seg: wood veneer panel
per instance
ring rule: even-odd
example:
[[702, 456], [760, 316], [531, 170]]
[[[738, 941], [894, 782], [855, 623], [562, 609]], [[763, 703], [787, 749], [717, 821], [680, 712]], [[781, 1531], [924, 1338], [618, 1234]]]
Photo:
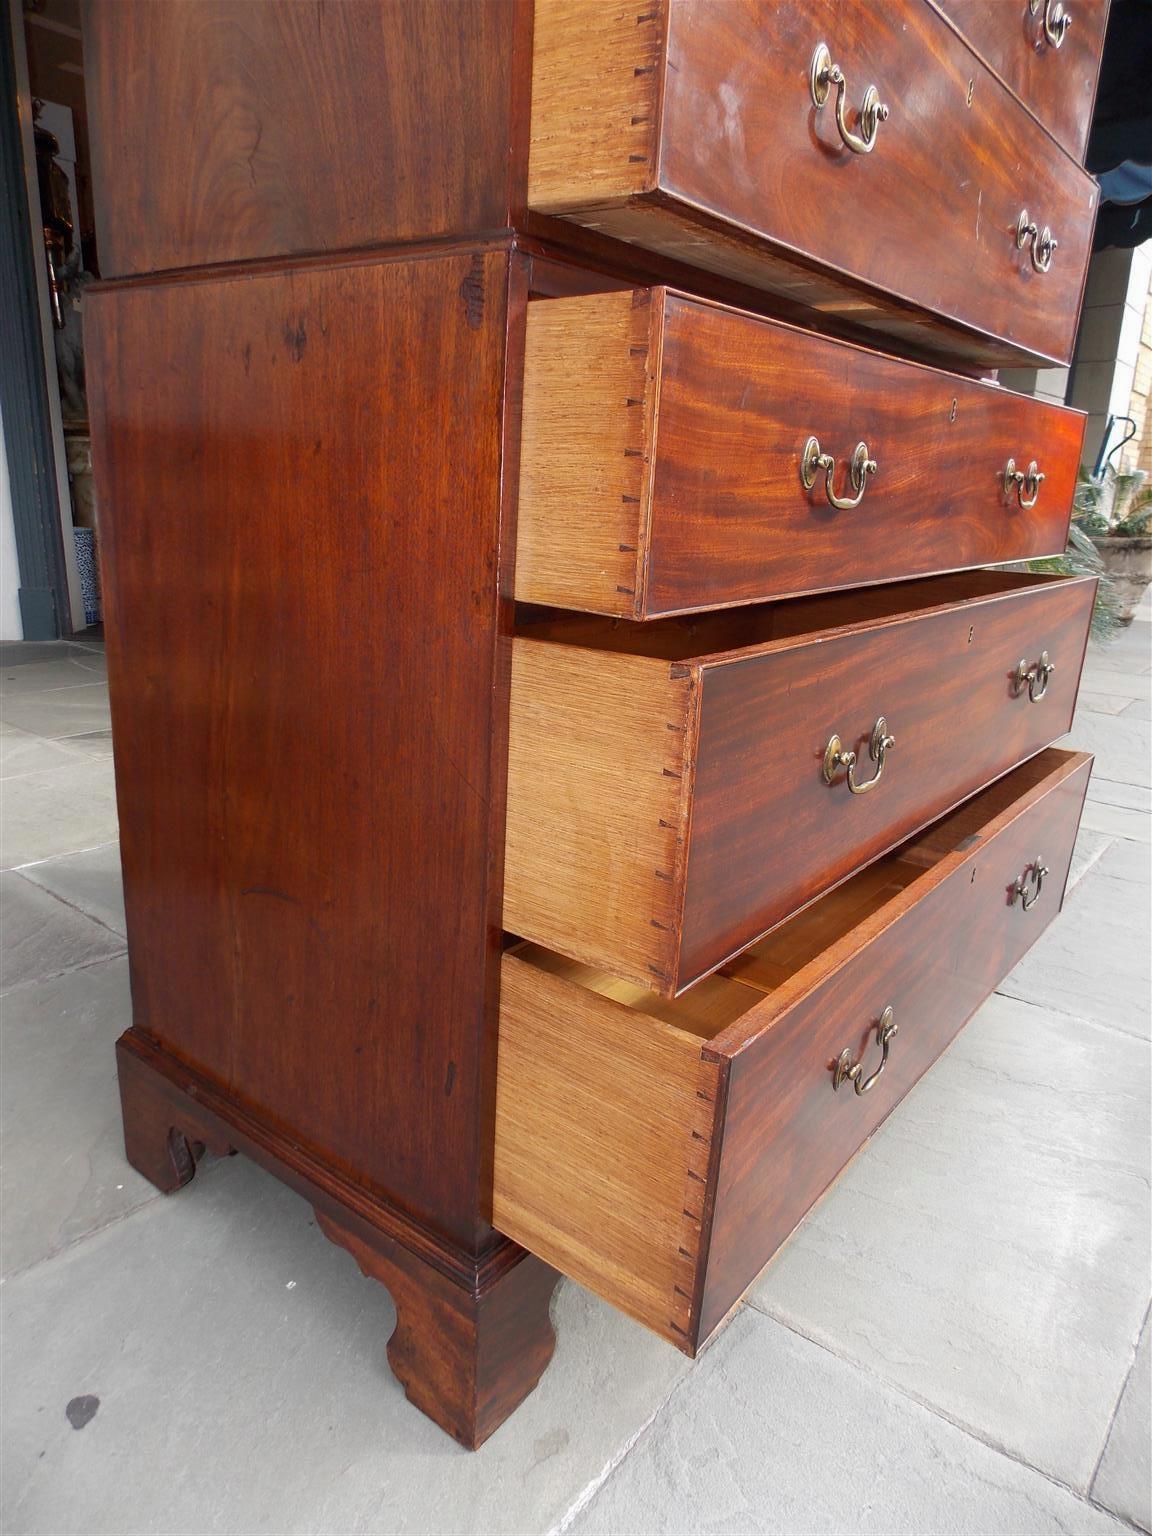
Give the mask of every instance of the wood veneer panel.
[[[537, 301], [529, 305], [515, 593], [522, 600], [637, 619], [1060, 553], [1064, 550], [1085, 422], [1079, 413], [658, 288]], [[835, 512], [827, 502], [822, 471], [811, 491], [802, 485], [800, 466], [805, 441], [813, 433], [837, 460], [835, 491], [851, 496], [847, 467], [861, 439], [879, 465], [857, 509]], [[1035, 459], [1046, 478], [1029, 510], [1003, 488], [1009, 459], [1024, 471]]]
[[1109, 10], [1111, 0], [1080, 0], [1062, 7], [1072, 21], [1057, 49], [1044, 39], [1045, 0], [1034, 15], [1028, 0], [938, 0], [941, 9], [953, 20], [977, 52], [1023, 102], [1073, 158], [1082, 163], [1090, 131]]
[[[515, 934], [673, 997], [817, 896], [1064, 733], [1071, 723], [1096, 582], [976, 572], [702, 617], [631, 625], [576, 619], [527, 628], [514, 641], [504, 926]], [[897, 737], [880, 785], [863, 795], [850, 794], [841, 772], [829, 785], [820, 771], [833, 732], [861, 756], [860, 778], [871, 777], [867, 738], [881, 714]], [[1014, 672], [1022, 657], [1034, 663], [1045, 649], [1057, 666], [1046, 693], [1036, 704], [1014, 690]]]
[[516, 5], [509, 0], [442, 0], [414, 5], [401, 0], [340, 0], [335, 5], [279, 0], [84, 0], [84, 46], [101, 268], [104, 277], [231, 261], [318, 252], [501, 228], [508, 220], [510, 122]]
[[[627, 101], [628, 120], [646, 134], [659, 125], [645, 149], [631, 132], [606, 133], [596, 107], [595, 77], [610, 22], [599, 0], [536, 0], [536, 36], [548, 38], [548, 57], [566, 53], [572, 85], [561, 89], [536, 54], [528, 206], [761, 287], [861, 325], [993, 365], [1027, 357], [1066, 362], [1071, 355], [1097, 200], [1097, 189], [926, 0], [877, 7], [860, 0], [773, 0], [716, 6], [707, 0], [662, 0], [637, 10], [625, 49], [642, 92]], [[852, 155], [838, 140], [831, 106], [817, 113], [808, 88], [812, 56], [822, 40], [846, 72], [853, 105], [872, 81], [892, 110], [871, 155]], [[1040, 225], [1050, 225], [1061, 242], [1049, 273], [1038, 274], [1014, 242], [1018, 216], [1025, 206]]]
[[486, 1008], [499, 950], [489, 851], [499, 836], [503, 777], [493, 773], [498, 660], [501, 403], [504, 389], [507, 253], [493, 252], [109, 289], [92, 295], [87, 340], [135, 1027], [338, 1170], [469, 1249], [488, 1231], [477, 1211], [490, 1061]]
[[[1092, 579], [1009, 595], [804, 645], [784, 646], [770, 658], [703, 670], [698, 754], [695, 766], [692, 837], [679, 968], [683, 981], [707, 972], [823, 890], [1071, 729], [1096, 584]], [[841, 777], [826, 785], [820, 770], [826, 743], [835, 731], [861, 756], [860, 778], [873, 776], [867, 740], [880, 714], [897, 738], [879, 787], [853, 797]], [[1058, 666], [1047, 693], [1037, 704], [1014, 692], [1013, 673], [1021, 656], [1033, 663], [1046, 648]]]

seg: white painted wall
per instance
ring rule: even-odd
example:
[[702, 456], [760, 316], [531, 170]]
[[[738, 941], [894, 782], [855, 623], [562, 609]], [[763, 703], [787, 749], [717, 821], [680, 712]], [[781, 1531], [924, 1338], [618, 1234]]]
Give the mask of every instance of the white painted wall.
[[19, 576], [9, 478], [2, 424], [0, 419], [0, 640], [20, 640], [23, 634], [19, 608]]

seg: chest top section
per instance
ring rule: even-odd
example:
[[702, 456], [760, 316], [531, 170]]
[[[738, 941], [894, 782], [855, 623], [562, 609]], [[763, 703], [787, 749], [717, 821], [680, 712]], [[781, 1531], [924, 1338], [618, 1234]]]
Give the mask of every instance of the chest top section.
[[980, 367], [1070, 357], [1098, 192], [1078, 161], [1090, 117], [1106, 15], [1104, 0], [1079, 0], [1078, 26], [1059, 35], [1032, 0], [1001, 0], [993, 7], [914, 0], [652, 0], [629, 6], [602, 0], [343, 0], [337, 5], [284, 0], [86, 0], [85, 37], [102, 276], [121, 277], [200, 266], [365, 250], [398, 243], [525, 231], [594, 260], [709, 274], [788, 312]]

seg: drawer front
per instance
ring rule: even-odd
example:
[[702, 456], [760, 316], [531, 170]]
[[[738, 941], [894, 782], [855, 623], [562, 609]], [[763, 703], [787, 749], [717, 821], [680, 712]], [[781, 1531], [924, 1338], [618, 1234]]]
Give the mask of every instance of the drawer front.
[[[868, 629], [862, 629], [704, 668], [679, 978], [680, 987], [713, 969], [829, 887], [1066, 732], [1071, 724], [1096, 583], [1082, 580], [1044, 585]], [[822, 765], [833, 734], [861, 758], [852, 776], [863, 784], [878, 771], [870, 755], [870, 735], [881, 716], [897, 740], [884, 757], [882, 778], [868, 791], [851, 794], [843, 768], [826, 783]], [[1021, 658], [1034, 665], [1045, 650], [1055, 667], [1046, 691], [1033, 703], [1027, 687], [1017, 693], [1013, 675]], [[860, 594], [863, 620], [868, 593]]]
[[[1110, 0], [971, 0], [937, 0], [942, 10], [951, 18], [988, 65], [997, 73], [1073, 158], [1082, 162], [1090, 130]], [[1064, 12], [1068, 25], [1060, 23], [1057, 13]]]
[[[990, 386], [658, 289], [538, 301], [529, 310], [515, 592], [520, 599], [637, 619], [1031, 558], [1063, 551], [1083, 436], [1082, 415]], [[835, 461], [831, 478], [820, 463], [800, 473], [811, 438]], [[861, 442], [877, 468], [852, 481], [853, 458]], [[1010, 463], [1023, 476], [1035, 465], [1042, 482], [1005, 482]]]
[[[537, 66], [534, 79], [530, 204], [703, 267], [733, 275], [850, 322], [991, 364], [1029, 357], [1067, 362], [1072, 351], [1097, 198], [1096, 184], [1050, 137], [927, 0], [874, 5], [862, 0], [665, 1], [610, 37], [612, 7], [537, 0]], [[846, 78], [844, 130], [855, 133], [859, 107], [872, 84], [890, 110], [867, 154], [845, 148], [837, 125], [835, 85], [818, 109], [812, 91], [813, 58], [822, 42]], [[1019, 247], [1016, 234], [1024, 209], [1038, 236]], [[1059, 241], [1047, 271], [1042, 243], [1045, 226]]]
[[[1060, 908], [1091, 764], [1078, 756], [1076, 768], [997, 834], [987, 840], [974, 833], [970, 854], [951, 874], [775, 1021], [772, 1027], [732, 1056], [723, 1141], [717, 1178], [707, 1278], [698, 1327], [701, 1339], [711, 1332], [830, 1182], [952, 1039], [966, 1020], [1018, 961]], [[868, 1093], [857, 1095], [850, 1081], [834, 1090], [832, 1066], [846, 1049], [866, 1080], [881, 1064], [877, 1024], [889, 1006], [897, 1028], [882, 1073]], [[1040, 858], [1049, 870], [1036, 896], [1035, 867]], [[1030, 906], [1025, 910], [1014, 886], [1023, 877]]]

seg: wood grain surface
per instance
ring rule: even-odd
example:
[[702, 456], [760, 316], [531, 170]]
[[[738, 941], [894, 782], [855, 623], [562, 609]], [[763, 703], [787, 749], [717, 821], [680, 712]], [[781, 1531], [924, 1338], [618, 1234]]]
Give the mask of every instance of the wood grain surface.
[[83, 0], [85, 81], [92, 124], [93, 172], [101, 272], [106, 277], [248, 259], [331, 251], [505, 227], [508, 221], [510, 120], [517, 6], [510, 0], [445, 0], [411, 6], [402, 0], [340, 0], [337, 5], [291, 0]]
[[1076, 161], [1082, 162], [1091, 126], [1110, 0], [1076, 0], [1060, 7], [1072, 20], [1058, 48], [1044, 38], [1045, 0], [1040, 0], [1035, 15], [1028, 0], [938, 0], [941, 9], [959, 27], [973, 47]]
[[[630, 118], [659, 121], [659, 133], [646, 150], [626, 134], [604, 135], [592, 90], [560, 89], [543, 73], [534, 80], [529, 206], [750, 281], [795, 300], [899, 336], [940, 329], [939, 346], [995, 365], [1025, 356], [1067, 363], [1072, 351], [1096, 204], [1096, 183], [1050, 137], [926, 0], [875, 7], [862, 0], [775, 0], [720, 6], [699, 0], [666, 0], [636, 10], [630, 56], [646, 97], [628, 104]], [[822, 40], [845, 72], [850, 114], [873, 82], [891, 112], [870, 155], [854, 155], [840, 144], [832, 105], [817, 111], [808, 88], [812, 54]], [[607, 21], [597, 0], [537, 0], [537, 35], [564, 29], [572, 81], [594, 75]], [[1061, 242], [1049, 273], [1036, 273], [1014, 239], [1022, 208]]]
[[[962, 816], [948, 847], [937, 831], [937, 854], [922, 879], [795, 975], [769, 999], [775, 1013], [771, 1025], [755, 1036], [752, 1014], [715, 1040], [712, 1050], [731, 1061], [723, 1144], [716, 1185], [707, 1277], [697, 1329], [706, 1338], [866, 1138], [875, 1130], [1059, 911], [1092, 763], [1085, 755], [1048, 751], [993, 787], [973, 811], [986, 820], [978, 832]], [[890, 1004], [898, 1027], [885, 1072], [865, 1097], [846, 1084], [834, 1092], [831, 1068], [846, 1047], [869, 1075], [880, 1064], [875, 1023]], [[1038, 902], [1027, 912], [1009, 893], [1039, 854], [1050, 868]]]
[[506, 929], [596, 965], [613, 956], [612, 970], [623, 978], [671, 991], [681, 917], [685, 851], [691, 802], [687, 744], [693, 737], [697, 691], [690, 678], [670, 676], [669, 667], [645, 658], [622, 657], [516, 639], [512, 659], [503, 923]]
[[[523, 601], [642, 618], [1062, 553], [1084, 436], [1082, 414], [658, 288], [536, 301], [529, 306], [515, 593]], [[854, 494], [847, 471], [858, 442], [864, 441], [878, 466], [857, 509], [836, 512], [826, 498], [824, 472], [809, 491], [799, 476], [803, 447], [813, 433], [837, 462], [833, 488], [841, 498]], [[1034, 461], [1045, 477], [1031, 509], [1003, 485], [1010, 458], [1023, 472]]]
[[638, 1018], [627, 1007], [510, 952], [503, 959], [492, 1223], [524, 1246], [683, 1348], [688, 1336], [719, 1077], [717, 1065], [702, 1060], [700, 1039], [655, 1020]]
[[528, 304], [515, 569], [515, 594], [522, 600], [643, 617], [647, 530], [663, 304], [661, 292], [625, 291]]
[[492, 781], [493, 741], [505, 729], [498, 686], [500, 475], [508, 258], [500, 251], [103, 290], [86, 302], [94, 453], [99, 490], [108, 659], [135, 1025], [143, 1032], [282, 1125], [331, 1165], [469, 1250], [488, 1239], [478, 1207], [486, 1138], [499, 940], [499, 895], [489, 856], [502, 842], [503, 773]]
[[[912, 617], [778, 646], [760, 655], [702, 667], [700, 723], [679, 970], [680, 985], [707, 972], [827, 888], [1067, 732], [1071, 725], [1096, 585], [1089, 579], [1047, 582]], [[820, 772], [827, 742], [835, 732], [860, 756], [859, 778], [873, 776], [867, 741], [880, 715], [897, 738], [878, 787], [862, 795], [850, 794], [843, 774], [828, 785]], [[1014, 692], [1013, 671], [1022, 657], [1033, 663], [1045, 648], [1057, 665], [1050, 687], [1038, 704]]]
[[[819, 1195], [1059, 910], [1090, 766], [1085, 755], [1049, 750], [998, 782], [920, 838], [829, 894], [708, 982], [709, 1003], [699, 1006], [696, 988], [657, 1009], [604, 974], [526, 944], [504, 955], [493, 1220], [499, 1229], [693, 1355]], [[884, 1074], [867, 1096], [833, 1088], [833, 1067], [846, 1047], [872, 1071], [878, 1063], [875, 1022], [890, 1003], [899, 1027]], [[1028, 912], [1011, 895], [1012, 885], [1040, 854], [1049, 868], [1039, 898]]]
[[[1066, 732], [1071, 722], [1096, 582], [973, 571], [962, 575], [645, 624], [571, 618], [526, 625], [515, 641], [504, 924], [510, 931], [593, 965], [672, 996], [716, 968], [808, 902]], [[897, 737], [879, 786], [863, 795], [850, 794], [842, 770], [829, 785], [820, 770], [832, 734], [861, 755], [860, 779], [872, 776], [868, 739], [881, 714]], [[1045, 649], [1056, 665], [1049, 689], [1037, 703], [1015, 692], [1013, 674], [1022, 657], [1033, 664]], [[700, 694], [692, 709], [668, 710], [669, 690]], [[539, 722], [531, 734], [517, 720]]]

